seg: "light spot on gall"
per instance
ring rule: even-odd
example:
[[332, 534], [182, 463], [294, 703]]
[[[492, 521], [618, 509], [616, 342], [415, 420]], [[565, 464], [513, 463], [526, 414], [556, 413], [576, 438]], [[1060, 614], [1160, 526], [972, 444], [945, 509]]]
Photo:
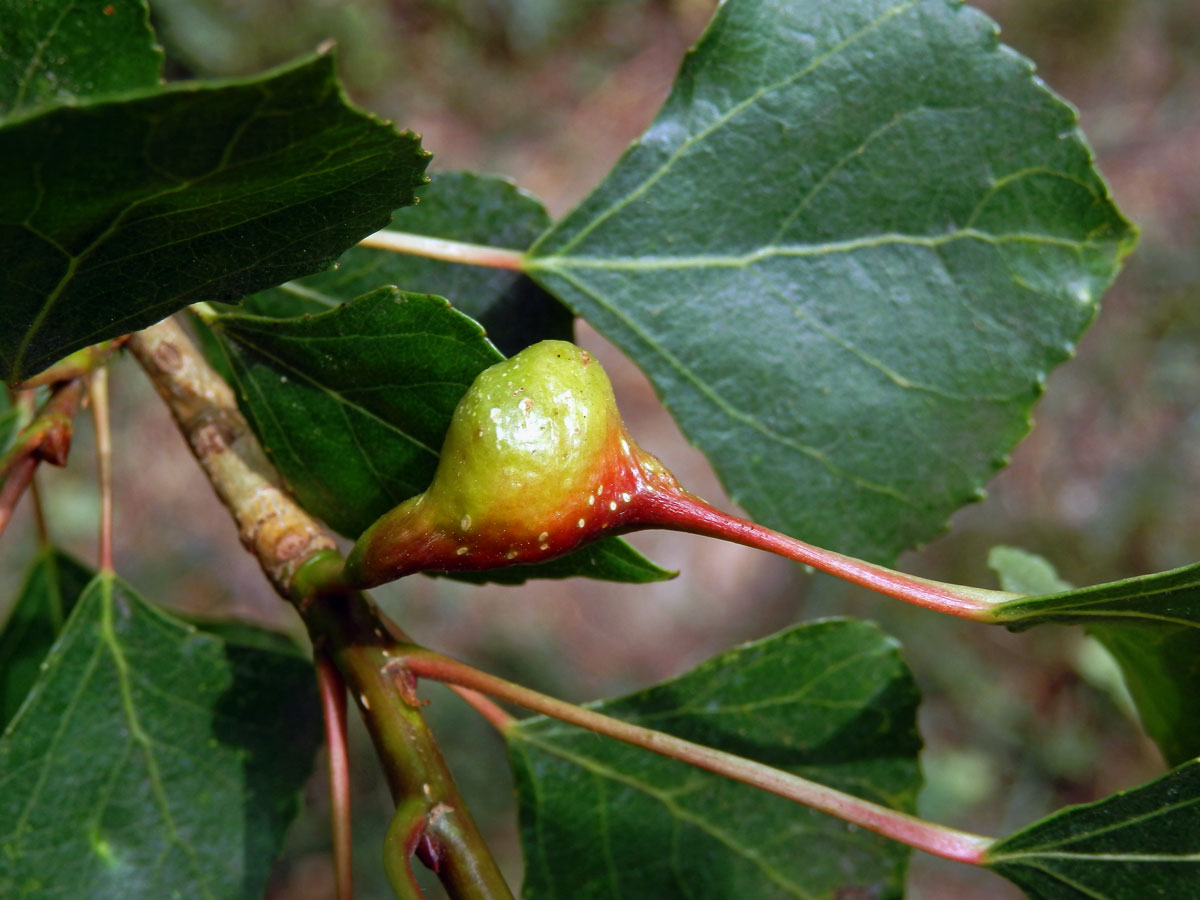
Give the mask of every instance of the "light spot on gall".
[[466, 546], [461, 546], [456, 549], [456, 555], [461, 556], [465, 555], [469, 552], [469, 548]]
[[585, 527], [586, 521], [584, 518], [580, 518], [577, 523], [578, 527], [581, 528], [581, 529]]
[[543, 531], [538, 537], [537, 540], [540, 542], [546, 542], [548, 538], [548, 532]]

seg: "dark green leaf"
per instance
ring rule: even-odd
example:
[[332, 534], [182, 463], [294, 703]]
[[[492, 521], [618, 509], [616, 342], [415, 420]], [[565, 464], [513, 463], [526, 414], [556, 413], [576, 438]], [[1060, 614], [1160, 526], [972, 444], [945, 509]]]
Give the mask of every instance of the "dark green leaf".
[[1150, 735], [1170, 764], [1176, 765], [1200, 755], [1200, 566], [1074, 591], [1060, 579], [1047, 561], [1014, 548], [996, 547], [989, 556], [989, 565], [1001, 575], [1003, 589], [1047, 596], [1013, 601], [998, 608], [1002, 621], [1007, 613], [1023, 612], [1028, 618], [1017, 619], [1021, 628], [1048, 621], [1081, 623], [1112, 654], [1119, 666], [1146, 733]]
[[84, 588], [92, 578], [92, 572], [72, 557], [51, 547], [43, 547], [38, 553], [0, 634], [0, 729], [4, 728], [14, 715], [38, 677], [41, 664]]
[[159, 900], [172, 897], [255, 900], [262, 896], [269, 868], [292, 816], [321, 734], [312, 668], [297, 657], [226, 642], [201, 632], [146, 604], [126, 585], [103, 573], [91, 583], [47, 660], [47, 668], [0, 744], [0, 897], [75, 897]]
[[[343, 255], [336, 270], [320, 273], [247, 298], [244, 308], [251, 313], [280, 317], [323, 311], [388, 283], [407, 291], [434, 294], [449, 298], [454, 306], [479, 322], [500, 350], [508, 356], [541, 339], [572, 339], [573, 316], [561, 303], [520, 273], [489, 267], [464, 265], [365, 247], [353, 247]], [[420, 204], [396, 210], [389, 228], [394, 231], [524, 251], [551, 223], [541, 203], [506, 180], [466, 173], [447, 173], [433, 176], [430, 184], [419, 190]]]
[[981, 495], [981, 486], [1029, 428], [1028, 413], [1050, 368], [1067, 358], [1132, 241], [1130, 227], [1111, 203], [1070, 109], [1032, 76], [1030, 63], [998, 44], [992, 22], [954, 0], [864, 0], [799, 4], [786, 0], [728, 0], [685, 61], [660, 116], [597, 189], [532, 248], [528, 271], [641, 364], [691, 440], [709, 456], [733, 498], [764, 524], [857, 556], [884, 560], [940, 531], [951, 511]]
[[154, 86], [158, 83], [162, 55], [149, 24], [147, 4], [141, 0], [80, 3], [76, 0], [0, 0], [0, 118], [41, 105], [69, 103], [94, 94]]
[[[716, 897], [894, 898], [901, 896], [908, 848], [761, 791], [540, 716], [506, 731], [519, 794], [522, 839], [526, 861], [525, 900], [546, 898], [652, 900]], [[912, 811], [920, 782], [915, 714], [918, 693], [893, 641], [865, 622], [833, 620], [801, 626], [721, 655], [677, 679], [596, 707], [604, 713], [750, 758], [896, 808]]]
[[[341, 534], [354, 538], [395, 505], [424, 490], [432, 480], [444, 435], [458, 401], [479, 372], [503, 358], [485, 337], [479, 325], [438, 297], [406, 293], [386, 286], [323, 314], [289, 319], [225, 315], [212, 322], [232, 370], [244, 411], [271, 459], [301, 504]], [[644, 582], [671, 577], [621, 541], [608, 541], [541, 567], [516, 567], [466, 579], [517, 583], [532, 577], [583, 575], [610, 580]]]
[[1114, 795], [1096, 803], [1068, 808], [994, 844], [984, 864], [1020, 886], [1033, 900], [1145, 900], [1150, 897], [1177, 900], [1200, 896], [1200, 761], [1193, 761], [1142, 787]]
[[994, 621], [1014, 629], [1022, 629], [1041, 624], [1151, 623], [1200, 628], [1200, 563], [1178, 569], [1071, 590], [1037, 596], [1019, 598], [996, 606], [990, 612]]
[[182, 84], [116, 99], [57, 109], [0, 128], [0, 292], [5, 298], [6, 327], [0, 334], [0, 375], [18, 381], [77, 348], [141, 328], [197, 300], [233, 300], [271, 285], [327, 267], [348, 246], [387, 223], [391, 210], [411, 201], [413, 188], [422, 181], [427, 158], [418, 141], [346, 105], [327, 56], [267, 76], [217, 84]]

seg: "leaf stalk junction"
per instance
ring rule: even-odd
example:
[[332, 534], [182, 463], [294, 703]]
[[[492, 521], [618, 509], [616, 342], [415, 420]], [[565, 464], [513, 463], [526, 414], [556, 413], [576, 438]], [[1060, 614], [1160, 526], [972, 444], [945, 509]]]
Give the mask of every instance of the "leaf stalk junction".
[[404, 232], [384, 230], [370, 235], [359, 242], [360, 246], [384, 250], [463, 264], [522, 271], [527, 256], [524, 252], [503, 248], [492, 247]]

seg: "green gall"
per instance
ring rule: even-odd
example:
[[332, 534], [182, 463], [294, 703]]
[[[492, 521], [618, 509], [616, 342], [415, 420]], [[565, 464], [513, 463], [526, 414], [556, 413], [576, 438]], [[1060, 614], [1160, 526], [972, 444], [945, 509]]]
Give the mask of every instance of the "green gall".
[[385, 514], [358, 540], [346, 563], [345, 580], [355, 587], [367, 587], [420, 571], [471, 571], [552, 559], [604, 534], [636, 526], [638, 495], [645, 479], [674, 481], [658, 461], [638, 448], [625, 432], [606, 373], [591, 354], [567, 342], [544, 341], [482, 372], [459, 402], [446, 435], [437, 470], [429, 489]]

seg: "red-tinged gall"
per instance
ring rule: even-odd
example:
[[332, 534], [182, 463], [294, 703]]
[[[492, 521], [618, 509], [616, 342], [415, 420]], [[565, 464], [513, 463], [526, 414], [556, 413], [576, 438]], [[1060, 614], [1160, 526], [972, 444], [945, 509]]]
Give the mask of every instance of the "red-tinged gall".
[[590, 353], [567, 342], [545, 340], [482, 372], [460, 401], [445, 438], [437, 471], [428, 489], [380, 518], [357, 542], [346, 563], [346, 582], [364, 588], [419, 571], [465, 571], [544, 561], [567, 552], [603, 534], [636, 527], [636, 512], [630, 501], [645, 480], [675, 482], [662, 464], [636, 446], [624, 429], [606, 373]]

